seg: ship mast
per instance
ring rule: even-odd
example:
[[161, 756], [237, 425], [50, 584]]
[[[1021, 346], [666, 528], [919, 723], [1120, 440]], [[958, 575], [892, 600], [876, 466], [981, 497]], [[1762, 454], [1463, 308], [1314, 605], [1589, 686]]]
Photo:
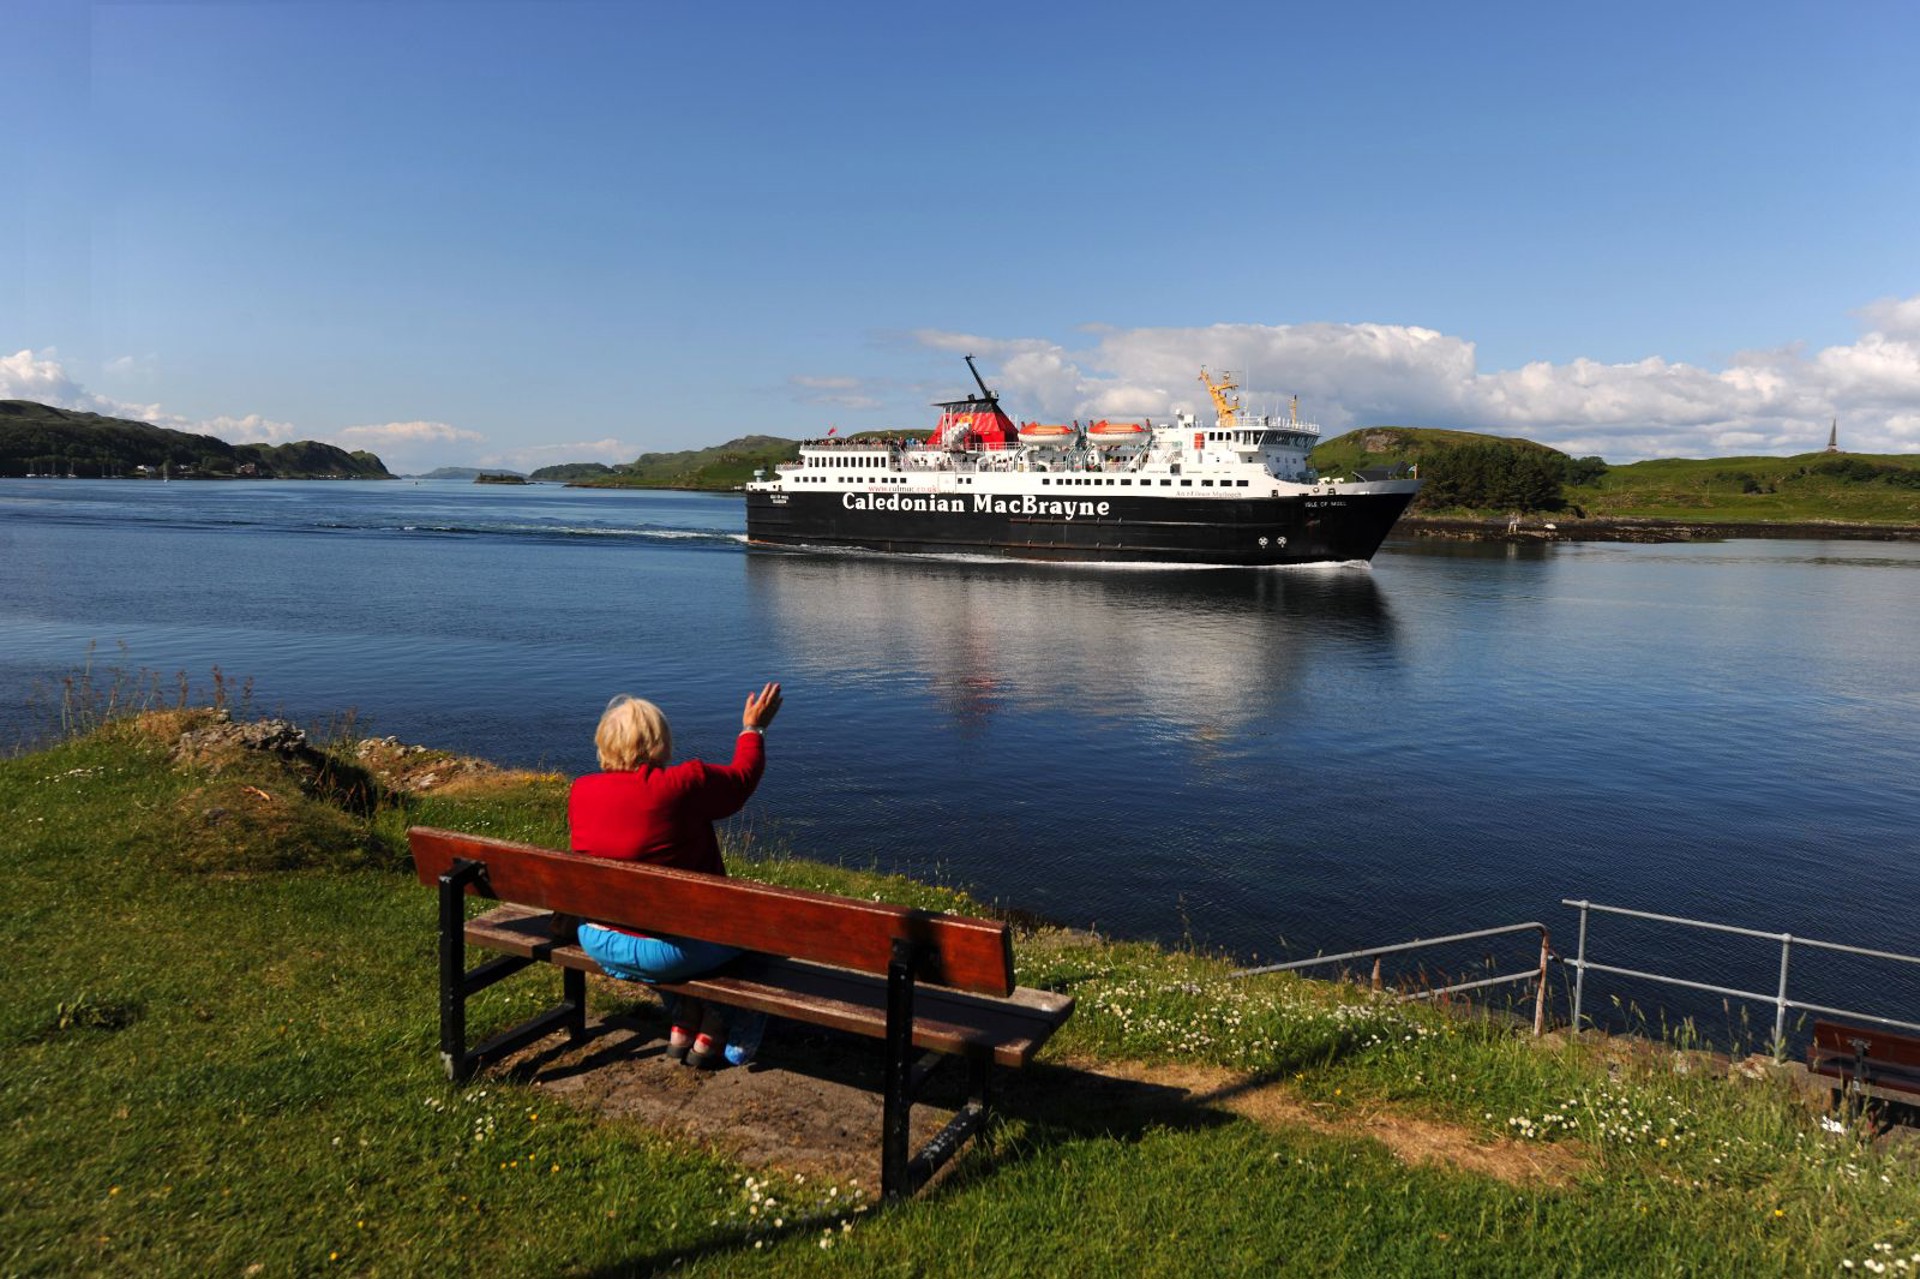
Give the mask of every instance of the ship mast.
[[1211, 379], [1203, 365], [1199, 378], [1207, 387], [1214, 403], [1217, 416], [1223, 423], [1231, 423], [1238, 411], [1237, 401], [1229, 396], [1238, 389], [1238, 384], [1233, 381], [1230, 373], [1223, 371], [1220, 379], [1217, 383]]

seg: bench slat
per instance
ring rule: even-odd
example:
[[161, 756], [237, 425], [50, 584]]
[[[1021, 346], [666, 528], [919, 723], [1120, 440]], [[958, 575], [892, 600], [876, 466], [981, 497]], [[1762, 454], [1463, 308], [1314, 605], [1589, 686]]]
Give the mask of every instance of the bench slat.
[[487, 891], [472, 893], [587, 918], [729, 944], [771, 955], [790, 956], [874, 974], [885, 974], [896, 938], [922, 942], [917, 978], [980, 994], [1005, 996], [1013, 990], [1010, 928], [1005, 924], [653, 866], [559, 853], [523, 844], [415, 826], [408, 834], [419, 881], [431, 886], [461, 858], [487, 864]]
[[[876, 1038], [884, 1037], [886, 1028], [886, 981], [847, 969], [795, 960], [753, 957], [735, 972], [654, 987]], [[953, 1054], [990, 1055], [997, 1065], [1024, 1066], [1073, 1011], [1072, 996], [1016, 987], [1009, 996], [988, 1001], [962, 992], [923, 984], [916, 988], [913, 1043], [919, 1048]], [[550, 938], [548, 912], [505, 904], [466, 923], [465, 934], [470, 945], [598, 974], [602, 971], [578, 946], [558, 944]]]

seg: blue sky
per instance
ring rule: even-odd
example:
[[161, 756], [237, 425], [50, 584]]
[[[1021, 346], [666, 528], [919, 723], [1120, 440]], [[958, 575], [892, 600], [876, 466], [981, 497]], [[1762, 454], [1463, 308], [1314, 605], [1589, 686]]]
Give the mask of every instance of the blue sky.
[[608, 3], [14, 3], [4, 13], [11, 48], [0, 217], [0, 393], [248, 439], [318, 438], [375, 450], [396, 467], [615, 459], [742, 436], [927, 425], [926, 400], [968, 387], [960, 354], [975, 353], [1017, 416], [1055, 419], [1200, 407], [1200, 364], [1236, 370], [1256, 403], [1296, 394], [1328, 431], [1389, 422], [1488, 429], [1609, 457], [1797, 452], [1823, 445], [1830, 417], [1859, 451], [1920, 451], [1920, 5], [1904, 4], [1330, 5], [671, 5]]

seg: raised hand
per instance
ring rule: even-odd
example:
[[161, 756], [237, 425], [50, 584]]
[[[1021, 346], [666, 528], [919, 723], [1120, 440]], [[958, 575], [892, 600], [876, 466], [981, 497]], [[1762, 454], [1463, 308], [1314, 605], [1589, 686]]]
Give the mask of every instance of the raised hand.
[[781, 688], [777, 682], [767, 682], [757, 694], [750, 695], [746, 701], [742, 720], [744, 730], [764, 730], [774, 719], [782, 704]]

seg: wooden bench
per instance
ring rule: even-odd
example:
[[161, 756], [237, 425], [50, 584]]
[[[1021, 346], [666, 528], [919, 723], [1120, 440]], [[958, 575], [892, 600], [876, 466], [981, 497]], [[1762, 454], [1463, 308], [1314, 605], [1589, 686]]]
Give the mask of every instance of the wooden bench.
[[[1023, 1067], [1072, 1012], [1072, 997], [1014, 986], [1010, 926], [1002, 923], [676, 870], [582, 856], [418, 826], [408, 832], [418, 879], [439, 891], [441, 1052], [449, 1077], [456, 1080], [561, 1030], [577, 1040], [586, 1030], [586, 974], [602, 971], [570, 938], [552, 936], [556, 913], [711, 941], [755, 952], [708, 976], [655, 988], [883, 1040], [882, 1192], [888, 1199], [912, 1194], [990, 1119], [992, 1066]], [[562, 1003], [471, 1048], [467, 1047], [466, 1000], [503, 978], [541, 961], [563, 970]], [[948, 1056], [963, 1059], [969, 1068], [968, 1099], [952, 1121], [917, 1154], [908, 1154], [909, 1111], [926, 1080]], [[467, 921], [463, 899], [470, 895], [509, 903]], [[468, 970], [465, 951], [469, 945], [502, 954]]]
[[1835, 1078], [1846, 1094], [1920, 1105], [1920, 1037], [1890, 1031], [1816, 1020], [1807, 1056], [1812, 1073]]

